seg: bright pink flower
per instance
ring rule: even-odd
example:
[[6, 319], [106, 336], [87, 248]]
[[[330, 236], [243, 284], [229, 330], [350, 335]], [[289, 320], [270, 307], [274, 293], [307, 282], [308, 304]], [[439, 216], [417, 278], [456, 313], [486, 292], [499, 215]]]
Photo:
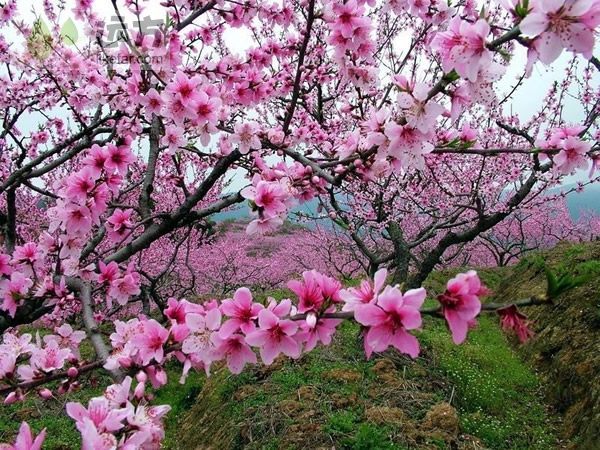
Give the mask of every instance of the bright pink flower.
[[32, 265], [38, 261], [39, 261], [42, 256], [42, 252], [38, 248], [36, 244], [32, 242], [28, 242], [22, 246], [17, 246], [13, 254], [13, 259], [11, 262], [14, 264], [19, 264], [24, 263]]
[[600, 2], [592, 0], [539, 0], [529, 3], [533, 10], [520, 22], [520, 30], [525, 34], [537, 38], [536, 49], [539, 53], [539, 59], [545, 64], [549, 64], [556, 60], [564, 48], [575, 53], [582, 53], [586, 58], [591, 59], [594, 45], [594, 30], [600, 23], [600, 15], [597, 10], [600, 6]]
[[257, 210], [260, 215], [264, 214], [268, 216], [274, 216], [280, 213], [287, 211], [286, 201], [290, 195], [283, 185], [278, 182], [270, 182], [261, 180], [254, 186], [250, 186], [241, 190], [241, 195], [245, 198], [251, 200], [253, 203], [251, 210]]
[[128, 145], [122, 145], [116, 146], [111, 144], [107, 144], [108, 156], [104, 166], [106, 170], [110, 173], [115, 171], [122, 175], [126, 174], [128, 169], [129, 164], [133, 163], [136, 159]]
[[444, 71], [449, 72], [453, 69], [461, 76], [473, 82], [477, 80], [478, 74], [480, 67], [489, 64], [492, 60], [492, 55], [486, 46], [486, 38], [490, 32], [490, 27], [486, 20], [482, 19], [473, 24], [457, 16], [449, 22], [448, 31], [437, 33], [431, 43], [431, 47], [438, 51], [442, 59], [442, 67]]
[[496, 312], [500, 317], [500, 326], [505, 330], [510, 331], [514, 331], [517, 335], [521, 343], [524, 342], [530, 337], [534, 336], [535, 333], [528, 328], [532, 324], [525, 315], [519, 312], [515, 305], [510, 305], [507, 307], [496, 310]]
[[13, 270], [9, 263], [11, 259], [10, 255], [0, 253], [0, 276], [5, 275], [9, 276], [11, 275]]
[[133, 346], [138, 350], [138, 354], [141, 359], [143, 365], [147, 365], [153, 359], [160, 363], [162, 363], [164, 356], [164, 350], [163, 346], [166, 342], [170, 332], [162, 326], [155, 319], [151, 319], [143, 323], [143, 334], [136, 334], [131, 340]]
[[50, 340], [52, 341], [47, 342], [44, 348], [37, 347], [32, 351], [32, 355], [30, 361], [33, 368], [42, 370], [46, 372], [49, 372], [53, 370], [63, 368], [66, 361], [72, 354], [71, 350], [67, 348], [60, 348], [57, 341]]
[[99, 432], [111, 432], [121, 429], [124, 425], [122, 422], [130, 412], [130, 408], [115, 409], [105, 397], [95, 397], [90, 400], [87, 409], [79, 403], [75, 402], [69, 402], [66, 406], [66, 411], [68, 415], [76, 421], [79, 429], [85, 417], [92, 421]]
[[[308, 352], [314, 349], [319, 342], [326, 346], [330, 344], [336, 331], [336, 327], [343, 321], [339, 319], [328, 319], [318, 318], [315, 324], [313, 325], [309, 323], [310, 317], [315, 317], [314, 313], [310, 313], [305, 322], [301, 325], [302, 331], [299, 332], [297, 336], [298, 340], [306, 343], [305, 352]], [[333, 305], [324, 312], [330, 313], [335, 311], [335, 307]]]
[[165, 135], [161, 139], [161, 145], [166, 146], [168, 149], [169, 154], [174, 154], [178, 152], [180, 147], [186, 146], [187, 141], [184, 135], [186, 130], [178, 126], [172, 125], [167, 125], [165, 128]]
[[164, 310], [165, 315], [173, 321], [178, 324], [185, 324], [186, 316], [191, 313], [196, 313], [201, 314], [205, 312], [203, 306], [198, 304], [192, 303], [184, 299], [178, 301], [174, 298], [168, 298], [168, 308]]
[[113, 261], [106, 265], [103, 261], [99, 261], [99, 269], [100, 273], [98, 276], [98, 283], [105, 283], [110, 284], [119, 277], [119, 268], [117, 263]]
[[22, 422], [16, 439], [14, 445], [4, 444], [0, 444], [0, 449], [5, 450], [40, 450], [44, 441], [46, 433], [45, 427], [40, 433], [34, 441], [31, 430], [29, 426], [26, 422]]
[[18, 354], [17, 354], [10, 349], [5, 346], [0, 346], [0, 381], [6, 376], [14, 373]]
[[252, 293], [246, 287], [237, 289], [232, 298], [223, 300], [220, 308], [222, 313], [230, 318], [223, 323], [219, 331], [219, 338], [226, 339], [240, 329], [246, 335], [256, 330], [255, 321], [258, 317], [259, 312], [264, 308], [260, 303], [253, 303]]
[[9, 281], [5, 279], [0, 280], [0, 294], [3, 298], [3, 302], [2, 309], [9, 312], [10, 317], [14, 317], [18, 306], [22, 299], [28, 294], [29, 290], [33, 285], [33, 281], [31, 279], [27, 278], [20, 272], [13, 272]]
[[363, 304], [355, 309], [355, 320], [369, 328], [365, 337], [365, 349], [369, 358], [372, 351], [380, 352], [392, 345], [402, 352], [408, 354], [415, 359], [419, 353], [419, 345], [417, 339], [405, 331], [420, 328], [422, 321], [419, 309], [423, 303], [426, 295], [425, 289], [421, 288], [408, 291], [403, 295], [397, 287], [386, 286], [384, 290], [377, 298], [377, 304]]
[[172, 80], [165, 89], [165, 92], [180, 100], [185, 104], [194, 103], [199, 91], [196, 90], [199, 80], [192, 78], [191, 80], [183, 71], [177, 71], [177, 72]]
[[256, 150], [261, 149], [262, 145], [258, 136], [259, 126], [256, 122], [250, 121], [251, 122], [239, 123], [234, 126], [234, 134], [230, 135], [230, 141], [235, 144], [238, 144], [238, 149], [240, 153], [245, 154], [252, 150]]
[[319, 312], [319, 311], [325, 300], [320, 286], [315, 275], [318, 272], [314, 271], [303, 271], [303, 276], [304, 282], [302, 283], [296, 280], [292, 280], [287, 283], [288, 288], [294, 292], [299, 297], [298, 312], [302, 314], [311, 311]]
[[93, 168], [87, 166], [69, 177], [66, 182], [67, 187], [66, 188], [65, 193], [68, 200], [83, 204], [87, 201], [88, 195], [95, 186], [96, 180], [98, 176]]
[[212, 353], [213, 347], [211, 340], [211, 335], [216, 333], [221, 324], [222, 315], [220, 309], [212, 309], [203, 314], [198, 314], [194, 313], [186, 315], [186, 324], [191, 333], [183, 342], [182, 351], [188, 355], [192, 355], [198, 360], [203, 361], [207, 367], [209, 367], [213, 357]]
[[355, 288], [350, 288], [340, 291], [339, 296], [345, 303], [342, 309], [344, 311], [354, 311], [359, 306], [364, 304], [375, 303], [378, 295], [385, 283], [387, 275], [387, 270], [384, 267], [375, 273], [373, 283], [368, 280], [362, 280], [360, 286]]
[[112, 409], [119, 408], [124, 408], [127, 404], [131, 387], [132, 379], [130, 376], [126, 376], [122, 383], [118, 384], [113, 384], [106, 388], [103, 395], [107, 400], [109, 404]]
[[120, 242], [123, 238], [129, 231], [134, 226], [130, 219], [133, 212], [132, 208], [124, 211], [117, 207], [113, 213], [106, 221], [106, 227], [108, 231], [109, 238], [114, 242]]
[[113, 450], [117, 448], [117, 441], [114, 435], [110, 433], [100, 433], [97, 429], [92, 420], [84, 416], [81, 421], [77, 423], [77, 427], [82, 436], [82, 450]]
[[576, 137], [570, 136], [563, 140], [561, 147], [562, 147], [561, 151], [553, 158], [554, 162], [561, 173], [566, 174], [572, 173], [578, 169], [584, 169], [588, 167], [588, 161], [587, 154], [591, 148], [591, 144]]
[[487, 294], [487, 290], [481, 283], [475, 271], [471, 270], [466, 273], [460, 273], [454, 278], [448, 281], [446, 291], [437, 297], [441, 304], [447, 322], [452, 334], [453, 340], [457, 345], [465, 341], [470, 322], [479, 314], [481, 307], [479, 296]]
[[264, 309], [260, 311], [258, 319], [259, 323], [259, 329], [251, 333], [246, 336], [246, 341], [249, 345], [260, 348], [260, 353], [262, 361], [267, 365], [272, 364], [275, 358], [281, 353], [295, 359], [299, 357], [301, 353], [301, 345], [293, 338], [298, 329], [298, 324], [293, 321], [281, 318], [289, 313], [291, 306], [291, 300], [285, 299], [279, 305], [274, 306], [273, 310], [268, 309]]
[[79, 357], [79, 351], [78, 349], [80, 344], [86, 336], [85, 332], [80, 330], [74, 331], [70, 325], [66, 323], [55, 329], [55, 333], [58, 335], [48, 335], [44, 336], [44, 342], [48, 343], [53, 340], [56, 341], [59, 346], [68, 347], [76, 357]]
[[230, 334], [225, 338], [221, 338], [220, 335], [214, 334], [210, 336], [215, 348], [212, 350], [214, 359], [220, 360], [226, 357], [228, 369], [234, 374], [240, 374], [247, 363], [253, 364], [257, 363], [257, 358], [255, 354], [246, 343], [243, 336], [239, 334]]
[[110, 298], [116, 300], [121, 305], [125, 305], [131, 296], [139, 295], [141, 293], [140, 284], [140, 275], [132, 271], [132, 273], [125, 273], [122, 278], [119, 278], [113, 281], [107, 293]]
[[77, 205], [73, 203], [69, 203], [58, 209], [58, 217], [61, 221], [63, 225], [63, 229], [68, 230], [69, 234], [87, 233], [92, 228], [92, 218], [90, 209], [88, 207], [81, 205]]
[[268, 216], [260, 217], [250, 222], [246, 230], [247, 234], [251, 235], [256, 234], [261, 235], [275, 230], [284, 223], [284, 219], [279, 215], [270, 217]]
[[146, 95], [141, 97], [140, 103], [145, 106], [145, 111], [148, 117], [150, 117], [154, 114], [159, 115], [162, 107], [164, 103], [160, 94], [153, 88], [146, 93]]
[[436, 120], [444, 111], [444, 107], [433, 101], [428, 99], [428, 95], [429, 87], [423, 83], [415, 83], [414, 87], [411, 92], [400, 92], [397, 97], [398, 104], [404, 111], [408, 125], [413, 127], [424, 133], [427, 133], [435, 128]]
[[87, 155], [82, 162], [86, 167], [90, 168], [91, 172], [90, 173], [93, 179], [99, 178], [101, 174], [105, 167], [105, 164], [109, 156], [108, 150], [104, 147], [101, 147], [94, 143], [90, 149]]

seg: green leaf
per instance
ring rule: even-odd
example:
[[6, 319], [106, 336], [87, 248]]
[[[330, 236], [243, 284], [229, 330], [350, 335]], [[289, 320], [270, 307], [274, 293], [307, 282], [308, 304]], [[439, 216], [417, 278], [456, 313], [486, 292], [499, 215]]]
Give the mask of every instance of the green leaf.
[[32, 30], [32, 34], [36, 36], [42, 35], [51, 36], [51, 33], [47, 25], [43, 19], [39, 18], [40, 19], [37, 19], [33, 26]]
[[547, 278], [548, 287], [547, 288], [547, 296], [548, 298], [552, 298], [557, 294], [555, 294], [558, 287], [558, 283], [555, 275], [547, 268], [545, 268], [545, 270]]
[[76, 43], [78, 39], [78, 31], [74, 22], [69, 18], [63, 25], [60, 32], [60, 35], [64, 43], [68, 45], [72, 45]]

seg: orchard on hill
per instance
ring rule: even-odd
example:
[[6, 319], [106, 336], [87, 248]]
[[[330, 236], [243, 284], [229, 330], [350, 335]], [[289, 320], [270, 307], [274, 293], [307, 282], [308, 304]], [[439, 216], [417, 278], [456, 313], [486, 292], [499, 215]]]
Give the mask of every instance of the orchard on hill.
[[[443, 315], [458, 345], [482, 308], [479, 298], [486, 291], [473, 271], [450, 280], [437, 308], [422, 309], [426, 294], [420, 283], [452, 246], [468, 243], [517, 210], [541, 200], [543, 192], [577, 169], [590, 169], [590, 181], [598, 180], [598, 60], [593, 54], [600, 14], [599, 0], [444, 1], [308, 0], [274, 2], [213, 0], [113, 1], [111, 13], [92, 0], [75, 0], [74, 5], [48, 0], [32, 15], [21, 1], [2, 0], [0, 4], [0, 120], [0, 204], [3, 248], [0, 257], [0, 331], [0, 392], [8, 404], [32, 395], [50, 396], [78, 388], [81, 374], [104, 367], [116, 381], [86, 407], [72, 402], [66, 408], [83, 437], [83, 448], [157, 448], [164, 434], [161, 419], [169, 410], [168, 405], [149, 405], [144, 386], [165, 384], [164, 362], [175, 357], [183, 366], [182, 382], [190, 368], [209, 370], [212, 363], [223, 360], [234, 374], [259, 358], [269, 365], [280, 352], [295, 359], [320, 343], [328, 345], [340, 320], [353, 319], [362, 325], [367, 356], [393, 346], [415, 358], [419, 354], [418, 332], [423, 314]], [[309, 269], [288, 284], [296, 298], [258, 303], [247, 288], [238, 288], [231, 298], [198, 304], [172, 296], [161, 282], [170, 266], [188, 267], [191, 277], [173, 282], [180, 287], [203, 283], [190, 263], [191, 249], [209, 236], [211, 215], [246, 201], [253, 215], [248, 236], [275, 230], [295, 203], [323, 197], [329, 217], [345, 228], [368, 262], [373, 281], [363, 281], [359, 288], [343, 289], [339, 281]], [[527, 76], [555, 63], [561, 55], [569, 60], [563, 76], [552, 82], [538, 112], [527, 118], [511, 113], [512, 101], [528, 97]], [[162, 322], [144, 316], [114, 321], [114, 314], [139, 302], [161, 311]], [[545, 303], [578, 282], [550, 276], [547, 296], [515, 302], [519, 305]], [[514, 306], [487, 304], [483, 308], [500, 311], [504, 322], [521, 334], [525, 324]], [[34, 439], [24, 423], [13, 448], [40, 448], [44, 433]], [[371, 250], [364, 239], [378, 240], [382, 234], [392, 239], [392, 253]], [[19, 325], [36, 323], [54, 331], [43, 338], [19, 331]], [[81, 359], [77, 348], [85, 338], [91, 342], [97, 356], [91, 361]], [[386, 264], [394, 273], [394, 283], [407, 280], [408, 292], [386, 283]], [[505, 92], [498, 88], [502, 78], [519, 75]], [[350, 211], [339, 207], [340, 197], [356, 202]], [[426, 242], [426, 252], [417, 257], [409, 251]], [[114, 325], [110, 340], [100, 331]], [[520, 52], [527, 53], [527, 62], [512, 56]], [[244, 40], [243, 50], [229, 43]]]

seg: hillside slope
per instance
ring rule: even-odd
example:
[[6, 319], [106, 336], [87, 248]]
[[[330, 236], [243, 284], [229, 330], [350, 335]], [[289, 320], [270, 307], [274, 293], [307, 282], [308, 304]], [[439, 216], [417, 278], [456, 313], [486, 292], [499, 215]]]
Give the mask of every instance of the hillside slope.
[[574, 449], [597, 449], [600, 433], [600, 241], [583, 244], [561, 243], [555, 248], [529, 256], [516, 265], [496, 290], [493, 300], [504, 301], [509, 298], [515, 299], [543, 293], [546, 288], [545, 266], [549, 267], [560, 273], [567, 271], [576, 275], [589, 274], [592, 278], [588, 283], [564, 294], [548, 306], [537, 306], [524, 311], [536, 324], [533, 329], [537, 334], [536, 338], [519, 348], [520, 352], [535, 365], [543, 380], [548, 399], [564, 417], [564, 425], [567, 435], [574, 438]]

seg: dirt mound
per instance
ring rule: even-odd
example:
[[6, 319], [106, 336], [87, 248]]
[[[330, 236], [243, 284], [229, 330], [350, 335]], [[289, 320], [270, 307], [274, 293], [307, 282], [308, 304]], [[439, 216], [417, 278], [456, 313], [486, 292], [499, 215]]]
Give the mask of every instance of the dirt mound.
[[536, 338], [519, 347], [519, 351], [534, 364], [544, 381], [548, 399], [564, 417], [564, 426], [567, 436], [574, 439], [574, 449], [597, 449], [600, 435], [600, 241], [583, 244], [561, 243], [557, 247], [523, 259], [496, 289], [493, 300], [500, 302], [509, 299], [518, 299], [545, 292], [546, 286], [545, 266], [558, 273], [570, 273], [576, 275], [588, 275], [593, 278], [586, 284], [566, 293], [554, 300], [552, 305], [531, 307], [524, 311], [535, 323]]
[[274, 364], [275, 368], [255, 367], [236, 377], [228, 376], [225, 371], [217, 372], [207, 380], [195, 404], [181, 421], [178, 448], [185, 449], [290, 449], [383, 449], [406, 448], [414, 449], [483, 448], [475, 437], [460, 434], [458, 415], [455, 409], [443, 400], [450, 398], [450, 392], [439, 378], [422, 376], [415, 368], [418, 364], [395, 353], [386, 354], [372, 361], [348, 362], [342, 350], [329, 349], [315, 358], [308, 354], [298, 361], [290, 361], [280, 357]]

